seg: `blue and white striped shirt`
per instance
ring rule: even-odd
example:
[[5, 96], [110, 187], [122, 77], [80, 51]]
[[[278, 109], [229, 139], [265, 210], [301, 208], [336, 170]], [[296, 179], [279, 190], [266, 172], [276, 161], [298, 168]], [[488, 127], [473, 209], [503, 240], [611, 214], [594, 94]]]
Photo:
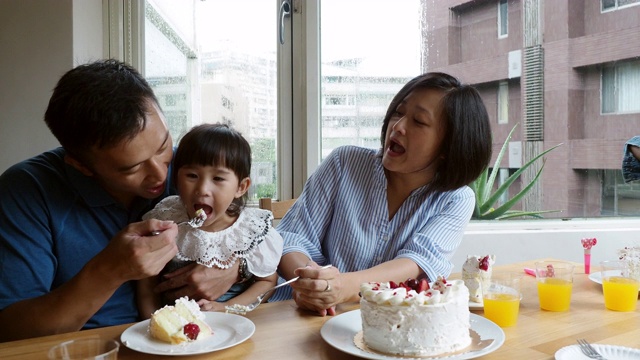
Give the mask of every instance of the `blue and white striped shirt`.
[[[453, 191], [426, 195], [426, 186], [414, 190], [390, 221], [389, 216], [386, 189], [387, 182], [379, 153], [374, 150], [345, 145], [336, 149], [325, 159], [306, 183], [302, 194], [277, 227], [284, 240], [283, 255], [292, 252], [303, 253], [320, 265], [332, 264], [342, 272], [352, 272], [366, 269], [397, 258], [407, 258], [412, 260], [433, 280], [439, 275], [449, 276], [453, 265], [449, 260], [460, 243], [475, 206], [474, 192], [466, 186]], [[282, 287], [269, 301], [283, 300], [291, 297], [291, 287]]]

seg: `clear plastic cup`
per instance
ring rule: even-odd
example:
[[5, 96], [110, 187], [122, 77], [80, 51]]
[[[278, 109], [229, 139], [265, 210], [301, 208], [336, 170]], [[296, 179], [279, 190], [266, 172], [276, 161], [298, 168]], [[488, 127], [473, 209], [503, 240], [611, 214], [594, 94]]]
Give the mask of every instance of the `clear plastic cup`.
[[572, 290], [574, 265], [568, 262], [558, 261], [543, 261], [535, 263], [535, 267], [540, 308], [544, 310], [557, 312], [568, 311], [570, 307]]
[[49, 350], [48, 357], [51, 360], [116, 360], [118, 355], [119, 344], [116, 340], [96, 338], [86, 338], [75, 340], [67, 341], [53, 347]]

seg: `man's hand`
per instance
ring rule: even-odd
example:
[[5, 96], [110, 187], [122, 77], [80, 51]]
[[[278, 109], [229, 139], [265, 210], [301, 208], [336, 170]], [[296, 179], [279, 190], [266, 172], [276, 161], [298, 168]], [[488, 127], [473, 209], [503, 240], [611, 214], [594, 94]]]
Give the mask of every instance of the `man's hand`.
[[[177, 234], [177, 226], [172, 221], [161, 221], [154, 219], [130, 224], [113, 238], [104, 250], [97, 255], [91, 262], [97, 263], [100, 268], [107, 266], [111, 277], [119, 280], [123, 283], [132, 280], [138, 280], [159, 274], [164, 267], [177, 253], [177, 247], [175, 241]], [[154, 231], [158, 231], [159, 235], [150, 235]]]
[[197, 301], [203, 299], [213, 301], [228, 291], [230, 287], [238, 281], [238, 272], [239, 260], [232, 267], [227, 269], [221, 269], [214, 267], [209, 268], [205, 266], [197, 264], [191, 264], [181, 268], [171, 273], [164, 275], [164, 279], [155, 287], [154, 291], [158, 293], [164, 293], [164, 296], [169, 299], [175, 299], [186, 296]]

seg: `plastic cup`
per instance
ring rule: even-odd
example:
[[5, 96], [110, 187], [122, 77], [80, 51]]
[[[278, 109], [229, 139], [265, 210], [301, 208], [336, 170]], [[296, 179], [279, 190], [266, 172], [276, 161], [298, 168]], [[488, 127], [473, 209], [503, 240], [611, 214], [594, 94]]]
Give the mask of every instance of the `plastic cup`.
[[544, 261], [535, 263], [535, 268], [540, 308], [549, 311], [560, 312], [569, 310], [571, 301], [574, 265], [568, 262], [556, 261]]
[[494, 272], [487, 286], [482, 289], [484, 309], [484, 316], [501, 327], [508, 327], [516, 325], [518, 317], [520, 301], [522, 297], [521, 292], [521, 288], [522, 274], [509, 272], [501, 273]]
[[633, 276], [631, 269], [631, 264], [627, 261], [621, 260], [601, 261], [602, 277], [602, 282], [604, 297], [604, 304], [607, 309], [617, 311], [627, 312], [636, 310], [638, 299], [638, 294], [640, 283]]
[[53, 347], [49, 350], [48, 357], [51, 360], [116, 360], [118, 355], [119, 345], [117, 341], [111, 339], [91, 338], [83, 339], [67, 341]]

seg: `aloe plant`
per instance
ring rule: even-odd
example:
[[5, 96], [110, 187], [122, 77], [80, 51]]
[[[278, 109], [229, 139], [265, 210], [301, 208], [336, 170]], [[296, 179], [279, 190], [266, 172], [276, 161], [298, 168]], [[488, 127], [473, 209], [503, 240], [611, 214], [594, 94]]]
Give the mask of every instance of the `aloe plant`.
[[553, 212], [557, 212], [559, 210], [533, 211], [527, 211], [511, 210], [512, 207], [522, 199], [535, 184], [538, 180], [543, 170], [545, 162], [544, 157], [542, 165], [531, 182], [524, 187], [520, 192], [497, 208], [493, 207], [503, 194], [507, 193], [510, 186], [529, 166], [549, 152], [562, 145], [561, 143], [539, 154], [506, 179], [504, 183], [497, 188], [495, 192], [491, 193], [499, 168], [502, 158], [507, 149], [509, 141], [518, 124], [516, 124], [507, 137], [497, 157], [490, 174], [488, 166], [476, 180], [469, 185], [475, 193], [476, 199], [476, 204], [472, 218], [476, 220], [491, 220], [530, 216], [531, 217], [542, 218], [541, 214]]

